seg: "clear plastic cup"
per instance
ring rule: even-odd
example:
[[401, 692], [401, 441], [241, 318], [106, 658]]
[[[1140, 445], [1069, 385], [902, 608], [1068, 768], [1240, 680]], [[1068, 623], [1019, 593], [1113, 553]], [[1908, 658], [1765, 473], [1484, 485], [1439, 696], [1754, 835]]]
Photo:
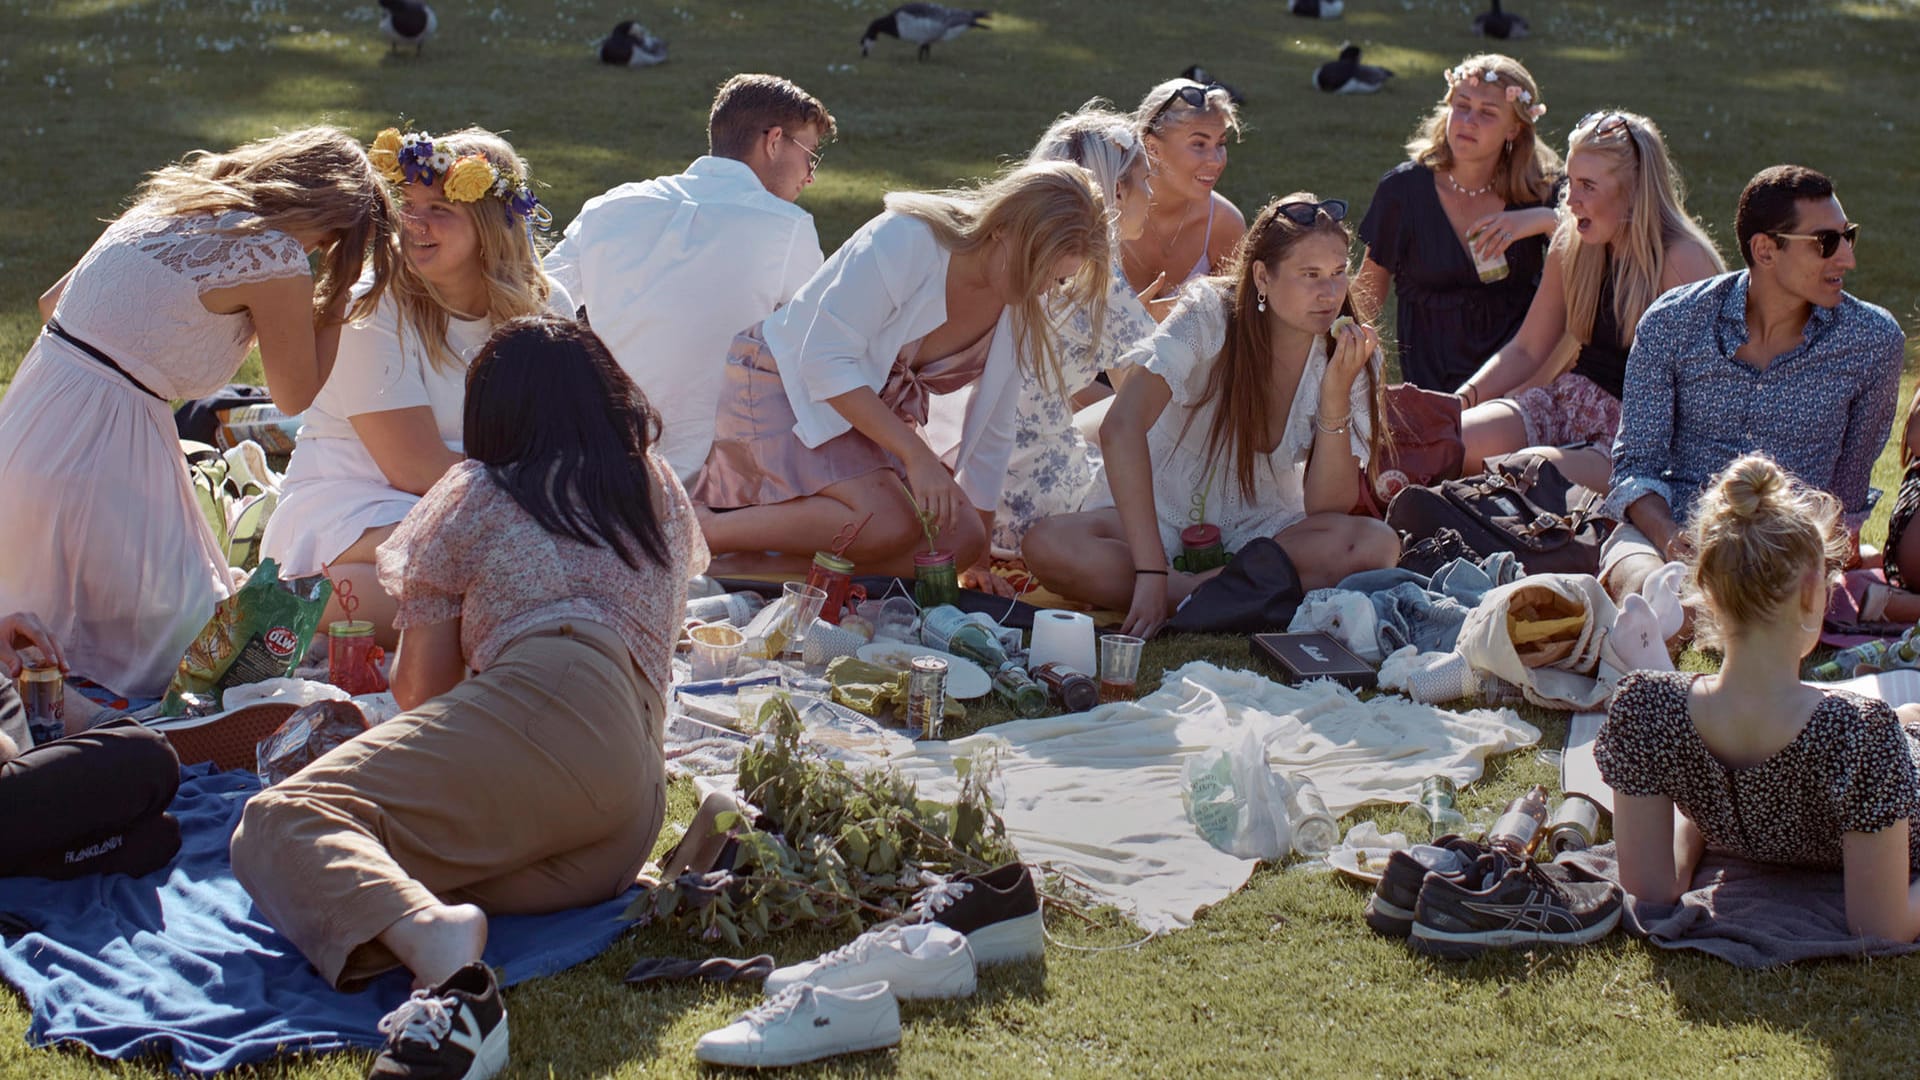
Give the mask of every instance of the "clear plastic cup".
[[1132, 701], [1137, 694], [1137, 678], [1144, 642], [1141, 638], [1119, 634], [1105, 634], [1099, 638], [1099, 681], [1101, 702]]
[[689, 635], [693, 643], [692, 658], [692, 678], [696, 681], [730, 678], [736, 673], [746, 645], [746, 638], [738, 628], [724, 624], [709, 624], [693, 628]]
[[788, 582], [783, 585], [783, 597], [790, 609], [786, 626], [787, 650], [798, 656], [803, 652], [806, 637], [815, 621], [820, 615], [826, 601], [826, 593], [822, 589], [799, 582]]

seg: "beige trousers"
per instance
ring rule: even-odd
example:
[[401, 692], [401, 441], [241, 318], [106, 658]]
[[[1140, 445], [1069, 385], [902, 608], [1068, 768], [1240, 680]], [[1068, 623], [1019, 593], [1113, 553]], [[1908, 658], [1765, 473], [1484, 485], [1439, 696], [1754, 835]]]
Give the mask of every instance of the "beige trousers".
[[630, 887], [656, 841], [665, 810], [661, 701], [615, 633], [596, 624], [577, 621], [536, 629], [509, 643], [493, 666], [447, 693], [366, 733], [249, 801], [231, 843], [233, 870], [269, 923], [290, 939], [333, 986], [351, 990], [399, 963], [376, 938], [397, 921], [437, 903], [472, 903], [495, 915], [548, 912], [612, 899]]

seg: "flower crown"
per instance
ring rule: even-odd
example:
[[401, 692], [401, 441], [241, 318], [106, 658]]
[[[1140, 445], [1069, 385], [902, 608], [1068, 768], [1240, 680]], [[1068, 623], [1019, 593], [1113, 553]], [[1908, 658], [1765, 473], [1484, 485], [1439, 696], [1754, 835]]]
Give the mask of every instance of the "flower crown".
[[540, 230], [551, 229], [552, 213], [539, 201], [527, 181], [501, 169], [483, 154], [474, 153], [455, 158], [449, 151], [436, 151], [432, 135], [422, 132], [402, 132], [392, 127], [379, 132], [369, 152], [369, 160], [387, 181], [396, 185], [415, 183], [431, 185], [444, 176], [443, 194], [450, 201], [470, 204], [490, 195], [503, 202], [509, 225], [516, 215]]
[[[1446, 70], [1443, 75], [1450, 90], [1462, 83], [1476, 87], [1484, 83], [1497, 87], [1501, 85], [1500, 73], [1491, 65], [1476, 69], [1470, 69], [1463, 64]], [[1510, 79], [1504, 85], [1505, 99], [1516, 106], [1531, 122], [1536, 122], [1547, 112], [1544, 102], [1534, 104], [1532, 93]]]

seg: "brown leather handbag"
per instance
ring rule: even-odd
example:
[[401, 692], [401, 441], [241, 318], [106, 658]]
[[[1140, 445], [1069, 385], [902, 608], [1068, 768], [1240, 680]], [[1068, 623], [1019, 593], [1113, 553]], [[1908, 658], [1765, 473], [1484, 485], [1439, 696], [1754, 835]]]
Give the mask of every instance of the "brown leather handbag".
[[1464, 459], [1461, 401], [1458, 396], [1429, 390], [1402, 382], [1384, 390], [1386, 429], [1382, 453], [1362, 473], [1359, 499], [1352, 513], [1383, 519], [1387, 505], [1399, 491], [1407, 487], [1429, 485], [1460, 477]]

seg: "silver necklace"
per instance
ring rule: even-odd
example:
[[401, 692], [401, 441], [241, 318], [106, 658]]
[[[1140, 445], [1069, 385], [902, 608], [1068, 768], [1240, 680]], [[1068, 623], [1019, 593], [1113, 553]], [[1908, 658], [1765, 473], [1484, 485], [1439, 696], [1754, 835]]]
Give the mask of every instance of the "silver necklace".
[[1450, 171], [1443, 175], [1451, 188], [1456, 192], [1468, 198], [1474, 198], [1489, 193], [1493, 187], [1492, 181], [1478, 189], [1469, 189], [1459, 184]]

